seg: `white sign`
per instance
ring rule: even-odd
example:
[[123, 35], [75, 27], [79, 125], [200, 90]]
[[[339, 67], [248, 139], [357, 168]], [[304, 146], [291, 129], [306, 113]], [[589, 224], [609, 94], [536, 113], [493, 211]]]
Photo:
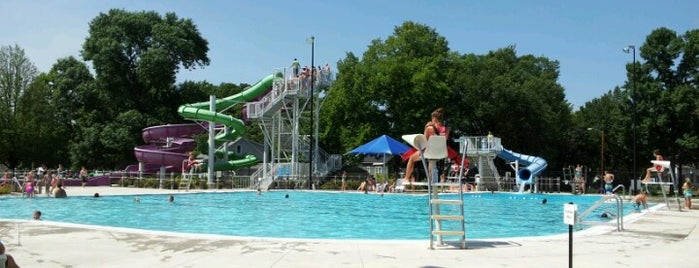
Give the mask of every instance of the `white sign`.
[[576, 205], [572, 203], [568, 203], [564, 205], [564, 223], [570, 225], [575, 225], [577, 210], [577, 205]]

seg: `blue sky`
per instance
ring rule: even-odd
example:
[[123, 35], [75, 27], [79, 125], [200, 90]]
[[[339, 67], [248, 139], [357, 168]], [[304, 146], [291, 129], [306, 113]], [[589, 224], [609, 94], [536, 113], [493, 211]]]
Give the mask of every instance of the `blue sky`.
[[623, 83], [626, 79], [625, 64], [632, 60], [631, 54], [622, 53], [622, 48], [630, 44], [640, 47], [649, 33], [658, 27], [667, 27], [681, 34], [688, 30], [699, 28], [699, 1], [598, 1], [507, 1], [503, 0], [481, 1], [454, 0], [434, 1], [390, 1], [374, 0], [334, 1], [135, 1], [45, 1], [1, 0], [0, 5], [0, 45], [19, 44], [41, 72], [46, 72], [57, 59], [72, 55], [78, 57], [82, 43], [87, 36], [89, 22], [100, 13], [115, 7], [131, 11], [152, 10], [162, 13], [175, 12], [180, 18], [190, 18], [209, 42], [211, 65], [199, 70], [180, 72], [178, 80], [206, 80], [215, 84], [223, 82], [253, 83], [277, 68], [287, 67], [295, 57], [304, 65], [310, 65], [311, 48], [305, 39], [315, 35], [315, 65], [334, 64], [351, 52], [360, 57], [373, 39], [384, 39], [392, 34], [395, 27], [408, 20], [430, 26], [447, 39], [452, 52], [481, 54], [515, 44], [519, 55], [530, 54], [560, 61], [560, 83], [565, 89], [567, 100], [576, 108]]

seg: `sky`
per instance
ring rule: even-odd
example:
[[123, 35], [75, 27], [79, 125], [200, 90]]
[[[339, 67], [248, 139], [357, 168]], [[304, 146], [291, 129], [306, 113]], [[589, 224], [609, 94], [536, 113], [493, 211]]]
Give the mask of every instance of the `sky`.
[[[277, 69], [288, 67], [294, 58], [298, 58], [302, 65], [311, 65], [311, 45], [306, 41], [309, 36], [315, 36], [313, 53], [315, 65], [335, 65], [350, 52], [361, 58], [373, 39], [386, 40], [404, 21], [411, 21], [431, 27], [448, 41], [450, 50], [460, 53], [481, 55], [515, 44], [518, 56], [527, 55], [542, 56], [560, 63], [560, 74], [558, 82], [565, 89], [566, 99], [576, 109], [626, 81], [626, 64], [632, 61], [632, 55], [621, 50], [629, 44], [639, 48], [653, 29], [665, 27], [682, 34], [689, 30], [699, 28], [699, 0], [652, 1], [648, 0], [626, 1], [593, 0], [587, 1], [544, 0], [530, 1], [493, 0], [485, 1], [451, 0], [418, 1], [414, 0], [395, 1], [373, 0], [331, 1], [208, 0], [196, 1], [174, 0], [170, 1], [112, 0], [93, 1], [61, 0], [0, 0], [0, 45], [19, 45], [41, 72], [47, 72], [58, 59], [73, 56], [80, 59], [81, 46], [88, 34], [89, 23], [93, 18], [114, 8], [132, 11], [156, 11], [161, 14], [174, 11], [180, 18], [191, 19], [209, 44], [210, 65], [193, 71], [183, 70], [178, 74], [178, 80], [208, 81], [214, 84], [225, 82], [252, 84]], [[642, 61], [637, 53], [636, 60]]]

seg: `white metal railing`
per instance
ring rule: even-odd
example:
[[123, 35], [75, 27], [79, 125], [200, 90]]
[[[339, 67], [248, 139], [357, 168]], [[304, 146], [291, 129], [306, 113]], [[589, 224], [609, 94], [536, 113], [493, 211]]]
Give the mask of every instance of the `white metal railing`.
[[[281, 72], [284, 74], [283, 79], [275, 79], [272, 90], [263, 97], [258, 102], [249, 102], [247, 105], [247, 116], [250, 118], [260, 118], [271, 108], [278, 102], [283, 99], [288, 95], [300, 95], [308, 97], [310, 90], [310, 77], [305, 78], [295, 77], [291, 73], [287, 73], [285, 68], [280, 70], [275, 70], [275, 74]], [[334, 81], [334, 73], [321, 71], [318, 79], [315, 80], [315, 86], [320, 86], [331, 85]]]
[[592, 212], [598, 208], [607, 201], [613, 199], [615, 200], [617, 213], [616, 214], [616, 219], [617, 231], [621, 231], [624, 229], [623, 224], [623, 216], [624, 218], [623, 209], [623, 199], [619, 196], [615, 194], [612, 194], [603, 196], [600, 200], [595, 203], [589, 208], [578, 216], [576, 220], [578, 224], [583, 222], [584, 218], [588, 216]]
[[469, 136], [465, 137], [461, 137], [454, 140], [466, 145], [466, 149], [469, 154], [478, 153], [476, 154], [496, 152], [496, 150], [500, 150], [502, 147], [501, 142], [501, 138], [492, 136]]
[[622, 190], [622, 195], [626, 195], [626, 193], [625, 186], [622, 184], [620, 184], [618, 185], [612, 189], [612, 193], [616, 192], [620, 187]]

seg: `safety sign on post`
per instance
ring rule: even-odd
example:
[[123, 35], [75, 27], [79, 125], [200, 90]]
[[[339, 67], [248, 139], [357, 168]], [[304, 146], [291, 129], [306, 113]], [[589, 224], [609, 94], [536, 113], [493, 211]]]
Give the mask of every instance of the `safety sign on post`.
[[570, 225], [575, 225], [576, 220], [577, 216], [577, 205], [571, 202], [571, 203], [564, 204], [564, 223]]
[[569, 225], [569, 268], [572, 268], [573, 252], [573, 227], [575, 224], [577, 217], [577, 206], [572, 202], [568, 202], [570, 203], [564, 204], [564, 223]]

